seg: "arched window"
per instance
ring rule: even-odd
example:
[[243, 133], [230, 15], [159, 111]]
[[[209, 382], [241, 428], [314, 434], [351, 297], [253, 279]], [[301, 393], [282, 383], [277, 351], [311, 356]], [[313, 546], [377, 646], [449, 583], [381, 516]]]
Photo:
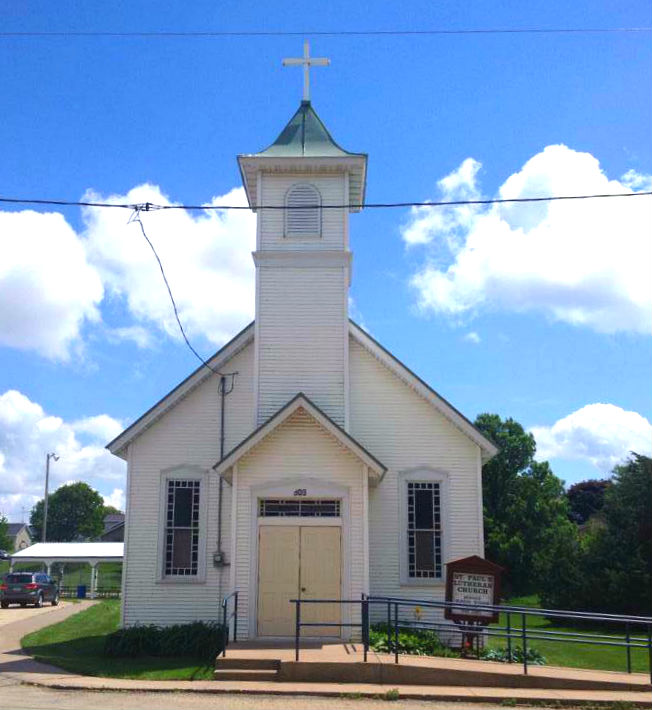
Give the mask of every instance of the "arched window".
[[288, 189], [285, 199], [285, 206], [290, 209], [285, 210], [285, 237], [321, 237], [321, 194], [314, 185], [307, 183], [298, 183]]

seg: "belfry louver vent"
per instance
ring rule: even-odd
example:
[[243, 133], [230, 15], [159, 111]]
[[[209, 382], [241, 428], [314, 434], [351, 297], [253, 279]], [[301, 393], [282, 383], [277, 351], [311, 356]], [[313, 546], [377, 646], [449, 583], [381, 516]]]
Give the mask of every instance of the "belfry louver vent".
[[321, 196], [318, 190], [313, 185], [306, 183], [300, 183], [292, 186], [286, 193], [285, 206], [289, 208], [285, 212], [285, 237], [321, 237]]

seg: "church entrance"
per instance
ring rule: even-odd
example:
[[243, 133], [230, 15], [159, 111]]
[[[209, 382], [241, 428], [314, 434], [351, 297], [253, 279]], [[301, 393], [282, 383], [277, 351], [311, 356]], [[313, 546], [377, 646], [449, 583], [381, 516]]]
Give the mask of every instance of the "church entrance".
[[[260, 525], [259, 530], [258, 591], [258, 636], [292, 636], [295, 632], [295, 605], [290, 603], [289, 599], [341, 599], [341, 528], [336, 526]], [[313, 623], [340, 623], [340, 604], [307, 604], [301, 608], [302, 621]], [[322, 628], [314, 627], [306, 634], [312, 636], [340, 636], [338, 629], [331, 627]]]

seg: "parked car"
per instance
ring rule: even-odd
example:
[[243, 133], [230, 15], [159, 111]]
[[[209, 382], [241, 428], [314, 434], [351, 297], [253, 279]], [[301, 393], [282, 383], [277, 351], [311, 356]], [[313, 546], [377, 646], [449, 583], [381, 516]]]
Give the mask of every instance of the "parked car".
[[0, 560], [8, 560], [10, 559], [10, 555], [7, 551], [3, 550], [0, 549]]
[[35, 572], [14, 572], [6, 575], [4, 580], [0, 586], [0, 606], [5, 609], [11, 604], [19, 604], [24, 608], [28, 603], [37, 607], [42, 607], [45, 602], [49, 602], [55, 607], [59, 602], [59, 590], [57, 582], [46, 574]]

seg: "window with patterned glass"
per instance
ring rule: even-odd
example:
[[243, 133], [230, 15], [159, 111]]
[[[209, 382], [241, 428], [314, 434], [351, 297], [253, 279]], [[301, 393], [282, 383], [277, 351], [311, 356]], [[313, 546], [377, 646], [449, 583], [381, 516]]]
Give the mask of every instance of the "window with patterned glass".
[[165, 551], [164, 570], [166, 576], [194, 576], [198, 574], [199, 539], [200, 481], [188, 479], [172, 479], [167, 481], [166, 523], [165, 536]]
[[340, 517], [340, 500], [336, 499], [312, 499], [295, 498], [291, 499], [259, 499], [259, 517]]
[[442, 536], [441, 513], [441, 490], [439, 482], [427, 482], [409, 481], [407, 485], [407, 513], [408, 571], [408, 577], [415, 579], [437, 579], [442, 577]]

